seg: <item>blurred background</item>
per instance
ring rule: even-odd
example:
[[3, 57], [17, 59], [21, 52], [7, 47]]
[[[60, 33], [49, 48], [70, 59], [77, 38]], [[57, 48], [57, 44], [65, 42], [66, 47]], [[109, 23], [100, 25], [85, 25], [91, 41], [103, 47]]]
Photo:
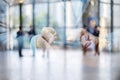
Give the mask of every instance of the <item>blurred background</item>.
[[[59, 40], [54, 43], [59, 46], [63, 45], [75, 47], [80, 47], [79, 37], [80, 33], [80, 29], [81, 29], [83, 24], [85, 23], [87, 18], [91, 16], [91, 17], [95, 17], [96, 19], [97, 24], [106, 30], [106, 31], [101, 32], [104, 37], [108, 42], [109, 43], [108, 46], [109, 50], [114, 48], [114, 51], [118, 51], [120, 50], [119, 29], [120, 24], [119, 23], [119, 19], [118, 17], [120, 16], [118, 12], [119, 6], [120, 8], [119, 2], [118, 0], [114, 0], [114, 2], [109, 0], [104, 1], [102, 0], [14, 0], [1, 0], [0, 11], [0, 45], [1, 45], [0, 49], [3, 50], [13, 50], [17, 48], [16, 33], [21, 25], [23, 29], [23, 32], [27, 32], [30, 30], [30, 26], [32, 26], [36, 33], [36, 34], [40, 34], [42, 28], [46, 26], [49, 27], [53, 27], [57, 32], [59, 36]], [[24, 48], [29, 48], [29, 37], [28, 35], [24, 35]]]
[[[111, 74], [117, 75], [119, 72], [119, 67], [120, 67], [119, 63], [120, 43], [120, 23], [119, 25], [120, 15], [119, 11], [120, 7], [120, 0], [0, 0], [0, 55], [1, 60], [0, 62], [1, 66], [5, 60], [4, 66], [6, 66], [5, 64], [10, 64], [9, 62], [7, 63], [5, 62], [10, 60], [12, 64], [14, 62], [10, 59], [12, 58], [17, 61], [16, 56], [12, 57], [8, 55], [8, 54], [13, 55], [18, 55], [18, 52], [16, 52], [18, 48], [17, 40], [16, 37], [16, 33], [19, 29], [19, 26], [22, 26], [22, 30], [25, 34], [24, 35], [24, 43], [23, 54], [24, 54], [28, 53], [30, 49], [30, 45], [29, 41], [30, 37], [27, 33], [30, 30], [31, 26], [32, 26], [36, 34], [40, 34], [43, 27], [52, 27], [57, 31], [59, 38], [58, 40], [54, 42], [54, 46], [58, 48], [60, 48], [60, 52], [58, 49], [58, 53], [63, 53], [61, 60], [62, 58], [66, 56], [66, 53], [67, 54], [71, 53], [74, 58], [68, 57], [68, 62], [70, 59], [73, 69], [74, 67], [74, 63], [72, 63], [71, 59], [78, 59], [76, 62], [76, 66], [79, 63], [84, 66], [88, 65], [88, 73], [91, 69], [89, 64], [94, 65], [96, 58], [92, 56], [93, 61], [89, 62], [89, 56], [85, 57], [85, 61], [83, 55], [82, 57], [82, 52], [80, 38], [80, 32], [83, 26], [83, 24], [87, 24], [86, 20], [90, 17], [94, 17], [96, 19], [97, 25], [99, 25], [102, 29], [100, 33], [100, 45], [99, 47], [102, 54], [96, 59], [99, 59], [97, 64], [99, 65], [101, 64], [105, 69], [100, 68], [100, 70], [107, 70], [106, 73], [110, 74], [105, 77], [101, 78], [99, 76], [99, 80], [120, 80], [115, 78], [117, 77], [111, 78]], [[89, 76], [85, 76], [85, 78], [80, 79], [80, 77], [76, 78], [74, 75], [74, 79], [68, 77], [68, 79], [59, 79], [61, 80], [87, 80]], [[7, 73], [7, 68], [3, 67], [0, 67], [0, 69], [4, 72], [5, 70], [4, 76], [9, 73], [9, 69]], [[73, 56], [74, 52], [75, 53], [81, 56], [82, 58], [83, 63], [79, 62], [79, 58], [78, 56]], [[25, 80], [45, 80], [47, 80], [43, 78], [28, 79], [26, 77]], [[4, 79], [5, 77], [1, 79], [0, 80], [13, 80], [13, 78], [10, 79], [9, 75], [8, 78]], [[84, 73], [81, 75], [85, 74], [89, 74], [82, 68], [80, 68]], [[14, 80], [24, 80], [24, 79], [20, 79], [21, 77], [17, 74], [19, 77]], [[51, 56], [57, 60], [55, 61], [60, 61], [55, 57], [56, 53], [55, 55]], [[97, 80], [98, 77], [90, 79], [89, 80]], [[49, 78], [50, 80], [60, 80], [55, 78], [56, 79]], [[103, 64], [99, 63], [102, 59], [103, 60]], [[14, 68], [13, 66], [14, 64], [10, 67], [10, 69]], [[54, 54], [54, 50], [50, 51]], [[16, 63], [20, 63], [19, 59]], [[100, 71], [96, 72], [94, 72], [100, 74]], [[2, 74], [0, 71], [0, 76], [2, 76]], [[97, 69], [92, 66], [95, 70]], [[79, 67], [75, 68], [80, 70], [79, 69]], [[24, 57], [23, 59], [23, 64], [24, 62]], [[76, 73], [78, 71], [76, 70], [75, 70]], [[70, 72], [71, 73], [69, 76], [73, 74]], [[64, 51], [68, 52], [64, 53]], [[57, 72], [53, 72], [54, 74]], [[109, 65], [105, 64], [108, 63]], [[101, 74], [104, 73], [103, 71]], [[56, 77], [55, 75], [52, 76]], [[67, 47], [67, 49], [64, 48]], [[29, 63], [29, 58], [28, 61]], [[34, 64], [29, 64], [32, 65]], [[46, 76], [45, 74], [44, 77]], [[74, 73], [74, 69], [73, 72]]]

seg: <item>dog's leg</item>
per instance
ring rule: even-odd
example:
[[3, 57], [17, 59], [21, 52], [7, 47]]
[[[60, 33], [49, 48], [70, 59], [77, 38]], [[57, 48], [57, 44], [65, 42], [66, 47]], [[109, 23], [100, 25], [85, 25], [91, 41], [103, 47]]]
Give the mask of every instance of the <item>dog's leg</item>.
[[30, 45], [31, 50], [32, 49], [33, 56], [35, 56], [36, 47], [35, 40], [34, 36], [31, 40]]
[[83, 46], [83, 51], [84, 57], [86, 54], [87, 50], [86, 46]]
[[32, 43], [31, 47], [33, 55], [34, 56], [35, 56], [35, 52], [36, 50], [34, 45]]
[[45, 57], [45, 49], [43, 47], [43, 53], [42, 57]]
[[85, 57], [87, 50], [87, 45], [85, 44], [86, 45], [82, 45], [83, 54]]
[[35, 47], [32, 48], [33, 52], [33, 56], [35, 56], [35, 51], [36, 51]]
[[95, 53], [96, 51], [95, 56], [96, 54], [100, 55], [99, 48], [99, 44], [98, 42], [95, 46]]
[[47, 56], [49, 59], [49, 49], [47, 49]]

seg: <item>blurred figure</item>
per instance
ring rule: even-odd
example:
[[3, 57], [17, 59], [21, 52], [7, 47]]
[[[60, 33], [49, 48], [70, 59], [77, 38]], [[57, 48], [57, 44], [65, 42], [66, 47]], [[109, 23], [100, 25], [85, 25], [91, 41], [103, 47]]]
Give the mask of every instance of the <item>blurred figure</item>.
[[28, 34], [30, 38], [29, 42], [30, 42], [32, 37], [37, 34], [35, 34], [35, 31], [31, 25], [30, 27], [30, 31], [28, 31]]
[[42, 33], [32, 37], [30, 44], [31, 49], [33, 53], [33, 56], [35, 56], [35, 53], [37, 48], [41, 48], [43, 51], [43, 58], [45, 55], [46, 50], [47, 51], [47, 55], [49, 58], [49, 50], [51, 47], [53, 43], [57, 38], [57, 34], [54, 28], [50, 27], [44, 27], [41, 32]]
[[82, 46], [83, 54], [85, 55], [87, 51], [89, 46], [91, 43], [90, 37], [87, 31], [87, 26], [85, 25], [84, 24], [80, 35], [80, 39]]
[[17, 38], [16, 36], [18, 43], [18, 48], [19, 56], [22, 57], [23, 55], [22, 54], [23, 42], [23, 34], [22, 27], [20, 25], [19, 30], [17, 33]]
[[94, 20], [90, 20], [89, 24], [90, 22], [90, 25], [87, 29], [87, 30], [91, 35], [92, 33], [92, 41], [94, 42], [95, 46], [95, 50], [96, 54], [100, 55], [98, 54], [100, 54], [99, 51], [99, 35], [100, 31], [99, 33], [100, 29], [101, 28], [96, 25], [96, 21]]
[[91, 34], [96, 37], [99, 37], [99, 32], [100, 28], [96, 25], [96, 21], [92, 19], [89, 21], [90, 26], [87, 28], [87, 31]]
[[95, 20], [91, 19], [89, 22], [89, 26], [84, 25], [83, 28], [82, 32], [81, 30], [80, 40], [82, 44], [82, 47], [84, 55], [86, 54], [86, 51], [90, 49], [95, 50], [95, 55], [98, 54], [99, 55], [100, 54], [99, 51], [99, 31], [100, 29], [97, 25], [96, 27], [96, 23]]

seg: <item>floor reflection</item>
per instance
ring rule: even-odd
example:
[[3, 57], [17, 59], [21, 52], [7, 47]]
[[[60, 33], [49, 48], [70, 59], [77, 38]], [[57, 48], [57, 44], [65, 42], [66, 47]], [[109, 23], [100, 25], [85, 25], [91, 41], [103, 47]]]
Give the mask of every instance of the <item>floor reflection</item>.
[[88, 52], [86, 56], [83, 56], [82, 51], [76, 49], [74, 50], [69, 49], [67, 50], [60, 49], [50, 50], [50, 56], [48, 57], [42, 57], [42, 51], [40, 50], [38, 50], [35, 57], [32, 57], [32, 55], [29, 49], [25, 49], [24, 51], [23, 49], [24, 57], [20, 58], [19, 57], [17, 51], [12, 51], [0, 52], [0, 80], [115, 80], [120, 77], [118, 77], [120, 72], [119, 70], [120, 66], [119, 61], [120, 54], [116, 53], [117, 54], [113, 54], [102, 52], [100, 56], [95, 56], [92, 52]]

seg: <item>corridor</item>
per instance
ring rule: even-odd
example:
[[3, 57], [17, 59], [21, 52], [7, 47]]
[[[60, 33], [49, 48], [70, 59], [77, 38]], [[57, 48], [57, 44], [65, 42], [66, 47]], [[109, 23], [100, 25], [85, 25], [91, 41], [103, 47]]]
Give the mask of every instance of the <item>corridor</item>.
[[35, 57], [32, 57], [31, 52], [29, 49], [24, 49], [23, 52], [24, 57], [20, 58], [17, 51], [10, 51], [0, 52], [0, 80], [119, 80], [118, 75], [119, 77], [120, 65], [120, 64], [117, 63], [120, 61], [116, 61], [120, 58], [120, 54], [118, 53], [110, 54], [112, 53], [101, 52], [101, 55], [99, 56], [95, 56], [92, 52], [88, 52], [84, 57], [81, 51], [82, 50], [74, 49], [75, 50], [67, 49], [66, 50], [60, 49], [56, 49], [54, 50], [52, 49], [51, 48], [49, 57], [45, 56], [46, 57], [42, 57], [42, 51], [38, 49]]

